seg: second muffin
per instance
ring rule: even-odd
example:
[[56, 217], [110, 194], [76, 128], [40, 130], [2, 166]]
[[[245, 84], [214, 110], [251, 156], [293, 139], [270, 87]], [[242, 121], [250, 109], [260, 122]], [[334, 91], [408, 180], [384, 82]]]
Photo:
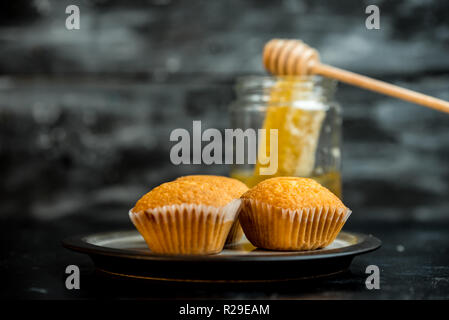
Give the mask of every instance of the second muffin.
[[277, 177], [264, 180], [242, 195], [242, 207], [239, 218], [245, 234], [250, 242], [257, 247], [272, 250], [311, 250], [324, 247], [333, 242], [349, 216], [351, 212], [333, 193], [312, 179], [291, 177]]

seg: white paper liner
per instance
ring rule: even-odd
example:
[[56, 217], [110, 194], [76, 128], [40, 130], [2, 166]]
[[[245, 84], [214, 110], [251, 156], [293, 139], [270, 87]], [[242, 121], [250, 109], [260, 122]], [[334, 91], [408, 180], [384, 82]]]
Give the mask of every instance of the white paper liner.
[[216, 253], [222, 250], [227, 236], [241, 206], [241, 199], [236, 199], [223, 207], [216, 207], [197, 204], [190, 204], [172, 205], [160, 207], [136, 213], [131, 210], [129, 212], [130, 219], [141, 234], [152, 252], [166, 254], [205, 254]]
[[299, 210], [292, 210], [275, 207], [259, 201], [245, 199], [242, 204], [242, 208], [239, 219], [246, 236], [251, 243], [257, 247], [274, 250], [311, 250], [324, 247], [328, 245], [334, 241], [344, 224], [351, 214], [351, 210], [344, 208], [339, 209], [326, 207], [310, 208], [306, 208]]
[[242, 238], [244, 234], [243, 230], [239, 222], [238, 217], [236, 217], [236, 219], [232, 225], [232, 226], [225, 242], [225, 244], [234, 244], [239, 242]]

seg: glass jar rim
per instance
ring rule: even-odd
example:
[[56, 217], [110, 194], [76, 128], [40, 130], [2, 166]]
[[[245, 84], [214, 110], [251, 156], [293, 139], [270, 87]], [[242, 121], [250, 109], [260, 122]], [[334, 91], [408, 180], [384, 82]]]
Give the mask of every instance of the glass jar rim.
[[322, 87], [331, 88], [335, 88], [337, 84], [337, 80], [317, 75], [304, 76], [290, 75], [285, 76], [269, 75], [244, 75], [236, 77], [236, 88], [246, 89], [250, 89], [255, 87], [264, 88], [268, 88], [274, 85], [277, 81], [282, 79], [290, 81], [297, 87], [309, 87], [312, 85], [317, 85]]
[[[337, 84], [336, 80], [329, 78], [315, 75], [309, 76], [281, 76], [259, 75], [247, 75], [241, 76], [236, 79], [235, 91], [237, 95], [237, 101], [246, 101], [246, 103], [270, 103], [270, 105], [292, 105], [290, 106], [300, 105], [304, 106], [304, 101], [315, 101], [322, 105], [313, 108], [322, 108], [323, 102], [328, 102], [333, 99]], [[293, 99], [274, 102], [270, 101], [270, 93], [274, 89], [281, 93], [285, 90], [295, 90], [295, 94], [289, 96]], [[280, 80], [287, 81], [287, 85], [283, 86], [275, 87], [276, 83]]]
[[244, 75], [236, 78], [236, 82], [235, 89], [237, 94], [257, 89], [267, 89], [271, 88], [280, 80], [288, 81], [292, 88], [299, 89], [309, 89], [321, 88], [322, 93], [330, 96], [333, 95], [336, 89], [338, 81], [333, 79], [316, 75], [306, 76], [285, 76], [263, 75]]

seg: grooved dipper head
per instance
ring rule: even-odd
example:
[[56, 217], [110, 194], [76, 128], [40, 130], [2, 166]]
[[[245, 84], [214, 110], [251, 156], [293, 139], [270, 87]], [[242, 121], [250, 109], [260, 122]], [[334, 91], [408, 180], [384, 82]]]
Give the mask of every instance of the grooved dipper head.
[[313, 73], [312, 70], [315, 65], [319, 64], [319, 55], [317, 51], [304, 43], [300, 40], [272, 39], [265, 45], [263, 53], [263, 66], [271, 73], [277, 75], [309, 75]]

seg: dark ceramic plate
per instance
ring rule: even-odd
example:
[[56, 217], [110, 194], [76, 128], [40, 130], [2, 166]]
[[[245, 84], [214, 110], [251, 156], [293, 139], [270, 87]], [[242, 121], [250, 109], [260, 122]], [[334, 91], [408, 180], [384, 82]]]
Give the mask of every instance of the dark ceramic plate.
[[221, 253], [215, 255], [195, 256], [170, 256], [158, 255], [151, 253], [143, 239], [137, 231], [119, 231], [72, 237], [64, 240], [63, 244], [66, 248], [79, 252], [88, 254], [93, 260], [98, 271], [117, 276], [166, 281], [221, 282], [251, 282], [280, 281], [327, 276], [347, 270], [352, 260], [355, 256], [375, 250], [381, 246], [381, 241], [373, 236], [358, 233], [342, 232], [332, 244], [325, 248], [312, 251], [271, 251], [258, 249], [251, 245], [245, 237], [239, 244], [225, 247]]

